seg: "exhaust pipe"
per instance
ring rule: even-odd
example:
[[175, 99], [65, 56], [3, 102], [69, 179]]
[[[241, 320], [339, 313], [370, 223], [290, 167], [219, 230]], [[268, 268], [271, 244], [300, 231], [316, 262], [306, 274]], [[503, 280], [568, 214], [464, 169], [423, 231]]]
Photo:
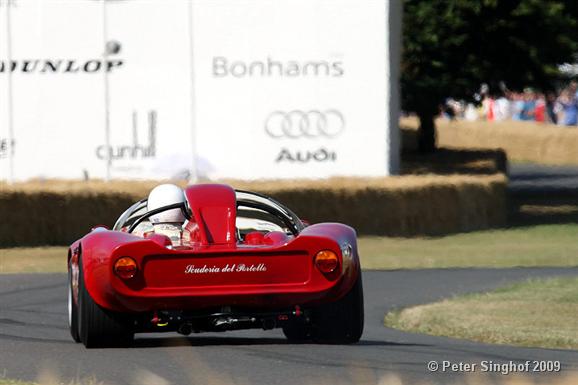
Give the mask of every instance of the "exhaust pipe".
[[238, 329], [242, 327], [243, 324], [248, 326], [253, 324], [258, 320], [253, 317], [241, 317], [237, 318], [231, 317], [224, 317], [222, 318], [217, 318], [212, 321], [212, 324], [215, 329], [222, 330], [233, 330]]

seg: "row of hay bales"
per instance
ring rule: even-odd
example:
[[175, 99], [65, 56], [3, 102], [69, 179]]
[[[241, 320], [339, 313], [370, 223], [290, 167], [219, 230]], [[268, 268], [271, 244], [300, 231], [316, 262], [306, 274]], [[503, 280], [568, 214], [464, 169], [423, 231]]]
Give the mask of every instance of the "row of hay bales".
[[[559, 126], [532, 122], [509, 121], [495, 122], [478, 121], [474, 122], [462, 121], [450, 121], [439, 118], [436, 122], [437, 132], [437, 143], [439, 147], [466, 149], [503, 149], [510, 161], [531, 162], [553, 165], [578, 165], [578, 129], [574, 127]], [[411, 149], [415, 142], [415, 130], [419, 124], [417, 118], [405, 118], [400, 121], [403, 130], [404, 146]]]
[[[445, 176], [408, 176], [368, 179], [353, 178], [333, 179], [318, 181], [289, 181], [250, 182], [228, 181], [233, 187], [268, 194], [292, 208], [298, 215], [312, 223], [334, 221], [351, 225], [362, 235], [412, 236], [417, 235], [436, 235], [487, 228], [503, 225], [506, 220], [506, 179], [502, 174], [472, 176], [461, 175]], [[151, 182], [81, 182], [51, 181], [0, 186], [0, 247], [43, 245], [65, 245], [86, 234], [93, 225], [100, 224], [111, 226], [119, 215], [133, 202], [146, 196], [155, 183]]]

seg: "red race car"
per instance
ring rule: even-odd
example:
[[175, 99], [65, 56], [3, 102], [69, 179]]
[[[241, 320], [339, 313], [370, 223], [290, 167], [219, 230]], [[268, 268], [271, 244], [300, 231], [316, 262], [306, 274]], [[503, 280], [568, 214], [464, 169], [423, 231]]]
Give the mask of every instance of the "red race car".
[[311, 340], [321, 343], [356, 343], [362, 335], [364, 318], [362, 281], [355, 231], [346, 225], [335, 223], [323, 223], [307, 226], [288, 208], [266, 196], [244, 191], [235, 191], [228, 185], [206, 184], [190, 186], [183, 190], [174, 185], [164, 184], [153, 189], [148, 198], [134, 204], [120, 216], [112, 230], [102, 227], [93, 228], [91, 232], [71, 245], [68, 255], [68, 309], [70, 330], [73, 339], [89, 348], [130, 344], [135, 333], [174, 331], [186, 335], [195, 332], [260, 328], [265, 330], [280, 327], [289, 340]]

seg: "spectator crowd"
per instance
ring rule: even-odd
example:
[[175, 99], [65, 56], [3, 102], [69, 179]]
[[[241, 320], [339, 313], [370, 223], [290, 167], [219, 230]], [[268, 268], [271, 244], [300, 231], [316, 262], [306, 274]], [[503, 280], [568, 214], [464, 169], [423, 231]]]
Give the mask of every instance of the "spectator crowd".
[[500, 121], [509, 119], [523, 121], [531, 121], [554, 124], [565, 126], [578, 126], [578, 84], [575, 80], [557, 92], [549, 92], [545, 93], [536, 91], [530, 88], [526, 88], [521, 93], [505, 89], [498, 94], [492, 94], [486, 84], [482, 85], [478, 97], [479, 103], [467, 103], [449, 98], [442, 108], [442, 115], [449, 119], [463, 119], [473, 121], [477, 120]]

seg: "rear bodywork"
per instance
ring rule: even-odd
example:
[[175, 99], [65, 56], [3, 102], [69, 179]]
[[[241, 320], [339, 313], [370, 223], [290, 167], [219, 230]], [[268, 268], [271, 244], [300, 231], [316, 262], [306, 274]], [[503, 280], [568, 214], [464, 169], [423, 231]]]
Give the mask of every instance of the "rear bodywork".
[[[285, 309], [313, 307], [340, 299], [353, 287], [360, 273], [355, 231], [346, 225], [331, 223], [316, 224], [300, 229], [298, 234], [268, 233], [258, 242], [246, 243], [238, 238], [235, 226], [237, 203], [234, 190], [224, 185], [198, 185], [187, 188], [185, 192], [189, 211], [197, 223], [190, 235], [192, 241], [180, 247], [169, 247], [162, 237], [145, 238], [122, 231], [115, 231], [97, 228], [73, 244], [69, 252], [69, 267], [71, 271], [73, 300], [78, 302], [78, 276], [83, 273], [85, 289], [101, 308], [120, 313], [148, 314], [165, 311], [203, 311], [212, 312], [224, 308], [240, 309], [244, 312], [281, 312]], [[315, 255], [322, 250], [332, 250], [339, 258], [338, 268], [329, 274], [320, 272], [315, 263]], [[133, 257], [138, 267], [136, 275], [129, 279], [122, 279], [114, 273], [114, 264], [120, 257]]]

